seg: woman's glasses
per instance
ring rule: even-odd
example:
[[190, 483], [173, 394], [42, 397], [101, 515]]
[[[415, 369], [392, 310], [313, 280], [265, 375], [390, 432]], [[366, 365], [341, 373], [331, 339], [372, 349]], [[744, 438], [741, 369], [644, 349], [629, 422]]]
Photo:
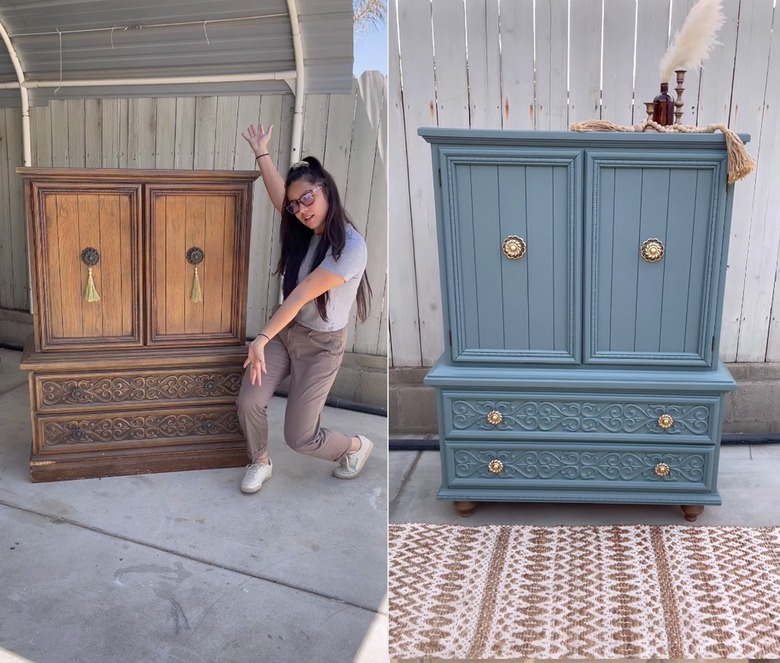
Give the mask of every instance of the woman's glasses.
[[314, 203], [315, 199], [315, 192], [321, 189], [320, 185], [304, 192], [302, 196], [296, 200], [292, 200], [288, 201], [288, 204], [285, 209], [291, 214], [296, 214], [299, 210], [301, 206], [308, 207]]

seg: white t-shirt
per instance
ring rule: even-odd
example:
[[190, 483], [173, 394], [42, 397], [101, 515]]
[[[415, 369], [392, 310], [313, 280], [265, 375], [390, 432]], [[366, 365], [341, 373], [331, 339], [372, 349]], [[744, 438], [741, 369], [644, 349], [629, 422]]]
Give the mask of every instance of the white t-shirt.
[[[364, 238], [348, 223], [346, 229], [345, 243], [339, 259], [335, 260], [330, 247], [319, 267], [343, 278], [345, 283], [329, 291], [329, 299], [326, 307], [327, 321], [323, 320], [320, 316], [314, 300], [305, 304], [296, 317], [296, 321], [307, 328], [319, 331], [333, 331], [342, 329], [348, 324], [351, 307], [355, 301], [359, 284], [366, 267], [367, 257], [367, 250]], [[310, 272], [310, 268], [321, 236], [313, 234], [307, 253], [301, 264], [298, 275], [299, 284]]]

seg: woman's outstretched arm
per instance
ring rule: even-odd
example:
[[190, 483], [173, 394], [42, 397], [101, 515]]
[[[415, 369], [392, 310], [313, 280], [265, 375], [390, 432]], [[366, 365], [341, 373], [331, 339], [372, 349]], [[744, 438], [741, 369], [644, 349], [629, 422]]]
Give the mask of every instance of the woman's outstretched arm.
[[281, 213], [285, 195], [284, 178], [279, 174], [269, 153], [268, 146], [273, 127], [271, 124], [267, 129], [260, 123], [256, 129], [252, 124], [247, 128], [246, 133], [242, 133], [243, 138], [247, 141], [254, 152], [261, 176], [270, 199], [274, 207]]
[[345, 280], [340, 276], [320, 267], [318, 267], [299, 283], [268, 321], [263, 329], [249, 346], [248, 357], [243, 367], [251, 366], [250, 375], [250, 384], [261, 384], [261, 373], [265, 372], [264, 363], [264, 349], [266, 344], [288, 324], [292, 321], [303, 306], [325, 292], [343, 284]]

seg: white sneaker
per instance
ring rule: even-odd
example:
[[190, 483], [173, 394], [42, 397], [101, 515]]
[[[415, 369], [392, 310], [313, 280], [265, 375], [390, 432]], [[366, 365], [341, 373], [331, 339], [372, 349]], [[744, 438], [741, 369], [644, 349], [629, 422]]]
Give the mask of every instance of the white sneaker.
[[359, 450], [348, 452], [343, 456], [339, 464], [332, 472], [333, 476], [340, 479], [351, 479], [356, 477], [361, 472], [373, 449], [373, 444], [371, 440], [361, 435], [357, 435], [361, 443]]
[[240, 488], [243, 493], [254, 493], [260, 490], [264, 482], [272, 477], [272, 462], [269, 460], [268, 464], [256, 461], [247, 466]]

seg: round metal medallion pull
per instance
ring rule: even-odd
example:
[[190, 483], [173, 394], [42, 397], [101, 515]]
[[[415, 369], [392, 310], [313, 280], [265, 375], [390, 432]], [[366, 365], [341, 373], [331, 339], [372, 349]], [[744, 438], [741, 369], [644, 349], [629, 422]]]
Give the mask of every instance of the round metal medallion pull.
[[507, 258], [515, 260], [523, 258], [526, 253], [527, 245], [524, 239], [515, 235], [510, 235], [505, 238], [502, 243], [502, 251]]
[[500, 424], [503, 420], [503, 416], [499, 411], [495, 410], [491, 410], [487, 415], [487, 420], [490, 425], [496, 426]]
[[92, 267], [98, 264], [100, 260], [100, 255], [98, 250], [92, 247], [88, 247], [83, 249], [80, 256], [82, 262], [89, 267]]
[[498, 459], [492, 459], [488, 464], [488, 469], [491, 473], [495, 474], [499, 474], [504, 470], [504, 465], [502, 461]]
[[658, 418], [657, 422], [659, 427], [665, 430], [671, 428], [674, 424], [674, 420], [672, 416], [668, 414], [663, 414]]
[[651, 238], [644, 241], [641, 246], [640, 251], [641, 257], [648, 262], [656, 262], [662, 259], [665, 249], [663, 244], [660, 239], [655, 238]]
[[668, 476], [670, 472], [670, 468], [667, 464], [663, 463], [658, 463], [654, 469], [655, 474], [659, 476], [659, 477], [663, 477]]
[[187, 250], [186, 255], [187, 262], [193, 265], [197, 265], [202, 262], [205, 256], [204, 250], [196, 246], [194, 246]]

